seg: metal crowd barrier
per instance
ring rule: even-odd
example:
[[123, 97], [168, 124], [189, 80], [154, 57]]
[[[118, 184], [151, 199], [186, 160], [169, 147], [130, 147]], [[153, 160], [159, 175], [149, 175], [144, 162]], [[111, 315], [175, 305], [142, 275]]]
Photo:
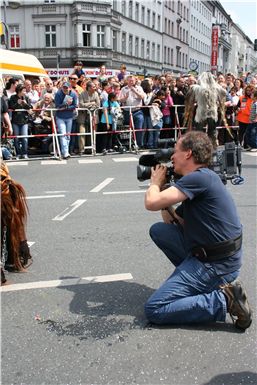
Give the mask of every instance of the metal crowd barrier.
[[[127, 133], [129, 137], [129, 147], [128, 151], [137, 153], [139, 149], [136, 139], [136, 132], [159, 131], [174, 131], [174, 139], [177, 140], [181, 133], [181, 131], [187, 130], [189, 128], [180, 126], [178, 112], [178, 107], [184, 107], [184, 105], [174, 105], [171, 107], [175, 108], [175, 127], [156, 129], [139, 129], [134, 126], [133, 115], [134, 106], [121, 106], [120, 109], [129, 111], [129, 125], [122, 125], [126, 129], [112, 131], [98, 132], [97, 127], [99, 116], [99, 111], [104, 110], [103, 106], [92, 111], [87, 108], [76, 108], [77, 111], [83, 110], [87, 112], [89, 119], [89, 132], [71, 132], [64, 135], [58, 132], [55, 119], [55, 112], [60, 110], [55, 108], [50, 108], [46, 110], [50, 112], [51, 116], [52, 134], [41, 134], [19, 135], [17, 136], [11, 135], [7, 137], [11, 139], [41, 137], [52, 137], [53, 145], [53, 153], [49, 154], [51, 158], [59, 160], [62, 158], [58, 137], [63, 136], [78, 136], [76, 137], [85, 136], [83, 137], [90, 136], [91, 146], [84, 146], [84, 150], [91, 149], [91, 155], [96, 156], [96, 139], [97, 135], [102, 135], [106, 134], [110, 135], [115, 134], [122, 134]], [[234, 130], [238, 130], [238, 126], [226, 126]], [[21, 111], [28, 112], [28, 110], [20, 109], [16, 109], [15, 112]], [[225, 126], [217, 126], [218, 130], [227, 127]], [[140, 109], [145, 108], [151, 108], [151, 106], [141, 106]], [[33, 110], [33, 112], [42, 110], [36, 109], [38, 110]], [[36, 159], [35, 157], [28, 159]]]

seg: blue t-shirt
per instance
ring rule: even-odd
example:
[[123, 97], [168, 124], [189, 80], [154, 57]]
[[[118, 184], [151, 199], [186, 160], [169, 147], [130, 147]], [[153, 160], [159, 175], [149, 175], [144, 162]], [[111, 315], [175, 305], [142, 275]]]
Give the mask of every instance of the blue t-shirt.
[[[188, 197], [177, 209], [177, 214], [184, 219], [184, 235], [187, 246], [189, 250], [197, 246], [211, 245], [220, 242], [238, 237], [242, 233], [242, 228], [235, 204], [230, 194], [217, 174], [208, 168], [199, 168], [199, 169], [183, 177], [176, 182], [175, 186]], [[241, 264], [242, 251], [240, 250], [231, 257], [216, 261], [211, 264], [215, 267], [218, 274], [223, 274], [235, 271], [240, 268]]]
[[[105, 100], [103, 103], [102, 107], [105, 108], [107, 108], [108, 118], [109, 123], [111, 126], [112, 122], [112, 116], [109, 111], [109, 106], [110, 108], [114, 107], [118, 107], [120, 106], [118, 102], [116, 101], [109, 102], [108, 100]], [[101, 117], [101, 121], [102, 123], [106, 123], [106, 119], [104, 113], [103, 113]]]

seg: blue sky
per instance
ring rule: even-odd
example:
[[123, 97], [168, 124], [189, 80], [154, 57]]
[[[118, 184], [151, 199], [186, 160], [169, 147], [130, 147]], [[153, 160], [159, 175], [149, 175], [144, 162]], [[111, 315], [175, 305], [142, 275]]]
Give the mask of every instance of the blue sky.
[[257, 38], [257, 4], [256, 0], [248, 0], [244, 1], [234, 0], [219, 0], [225, 10], [231, 17], [234, 22], [239, 25], [246, 35], [253, 41]]

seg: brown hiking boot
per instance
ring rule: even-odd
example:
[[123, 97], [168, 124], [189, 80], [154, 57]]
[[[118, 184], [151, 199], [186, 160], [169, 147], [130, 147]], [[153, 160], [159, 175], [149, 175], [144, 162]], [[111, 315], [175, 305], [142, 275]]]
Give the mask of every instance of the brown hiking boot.
[[[226, 284], [220, 286], [227, 300], [227, 308], [235, 325], [239, 329], [244, 330], [251, 326], [252, 320], [252, 312], [249, 304], [247, 299], [247, 295], [245, 290], [242, 285], [242, 283], [238, 280], [233, 281], [233, 282]], [[236, 322], [234, 317], [237, 317]]]

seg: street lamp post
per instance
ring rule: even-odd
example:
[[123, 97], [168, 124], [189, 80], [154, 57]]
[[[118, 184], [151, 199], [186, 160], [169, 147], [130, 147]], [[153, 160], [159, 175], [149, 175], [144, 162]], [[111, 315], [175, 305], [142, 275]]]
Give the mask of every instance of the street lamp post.
[[5, 28], [5, 34], [6, 38], [5, 39], [5, 43], [6, 49], [9, 49], [9, 30], [8, 26], [6, 22], [6, 2], [7, 1], [3, 0], [3, 6], [4, 8], [3, 13], [4, 19], [3, 24]]
[[6, 49], [9, 49], [9, 28], [7, 22], [6, 9], [7, 11], [7, 4], [10, 8], [15, 9], [16, 9], [20, 7], [21, 3], [20, 1], [8, 1], [8, 5], [6, 0], [3, 0], [3, 17], [4, 21], [1, 23], [4, 25], [5, 29], [5, 33], [6, 37], [5, 42]]

